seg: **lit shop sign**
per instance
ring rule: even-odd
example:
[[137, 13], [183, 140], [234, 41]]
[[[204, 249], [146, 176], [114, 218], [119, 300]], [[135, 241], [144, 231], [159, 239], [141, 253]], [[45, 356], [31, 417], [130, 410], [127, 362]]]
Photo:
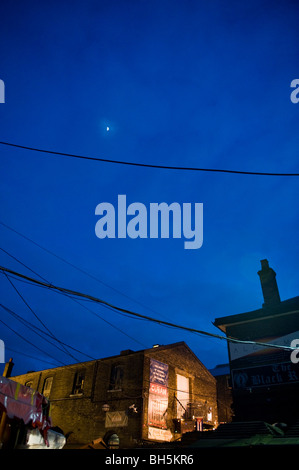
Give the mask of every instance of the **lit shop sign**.
[[160, 429], [159, 429], [155, 427], [149, 427], [148, 430], [148, 438], [153, 440], [164, 441], [168, 442], [172, 440], [172, 434], [170, 430]]
[[153, 394], [158, 395], [162, 397], [168, 397], [168, 391], [167, 387], [162, 386], [157, 384], [151, 383], [150, 384], [149, 392]]
[[168, 365], [153, 359], [150, 359], [150, 383], [158, 384], [164, 386], [164, 387], [168, 387], [169, 368]]
[[[148, 425], [151, 426], [162, 429], [167, 429], [167, 425], [166, 421], [168, 404], [168, 382], [169, 370], [168, 365], [152, 359], [150, 361], [150, 380], [149, 389], [148, 412]], [[149, 438], [153, 438], [153, 436], [161, 435], [164, 433], [155, 433], [152, 429], [149, 432]]]
[[299, 373], [298, 366], [290, 362], [286, 363], [281, 363], [257, 367], [253, 367], [244, 369], [238, 369], [232, 370], [232, 381], [234, 389], [245, 389], [277, 385], [289, 384], [299, 382]]

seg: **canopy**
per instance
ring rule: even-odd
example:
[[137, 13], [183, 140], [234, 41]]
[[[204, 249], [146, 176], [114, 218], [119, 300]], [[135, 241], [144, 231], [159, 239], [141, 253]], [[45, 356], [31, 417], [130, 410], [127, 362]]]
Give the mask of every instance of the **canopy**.
[[2, 376], [0, 376], [0, 410], [5, 411], [9, 419], [19, 419], [23, 421], [25, 425], [31, 424], [33, 428], [38, 428], [43, 434], [46, 440], [47, 431], [52, 425], [52, 421], [50, 415], [50, 403], [46, 397], [30, 388], [26, 386]]

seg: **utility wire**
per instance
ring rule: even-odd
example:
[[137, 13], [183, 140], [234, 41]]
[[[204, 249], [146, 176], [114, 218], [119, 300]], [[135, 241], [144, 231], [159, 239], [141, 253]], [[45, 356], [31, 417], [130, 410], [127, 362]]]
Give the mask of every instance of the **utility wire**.
[[[16, 261], [37, 276], [46, 282], [50, 282], [48, 280], [43, 277], [38, 273], [32, 269], [27, 265], [22, 262], [17, 258], [13, 255], [1, 247], [0, 248], [1, 252], [2, 251], [10, 257]], [[1, 221], [0, 223], [1, 225]]]
[[[1, 225], [17, 234], [40, 248], [67, 264], [91, 278], [129, 299], [167, 320], [169, 319], [164, 315], [158, 313], [149, 307], [146, 306], [140, 302], [130, 297], [118, 290], [113, 287], [106, 284], [102, 281], [96, 277], [85, 271], [44, 247], [39, 244], [1, 221], [0, 222]], [[101, 319], [107, 323], [114, 328], [118, 330], [131, 339], [136, 342], [146, 347], [145, 345], [131, 336], [126, 333], [122, 330], [106, 320], [96, 313], [91, 310], [76, 299], [68, 295], [67, 296], [94, 315], [98, 316]], [[43, 277], [11, 254], [7, 252], [7, 251], [0, 247], [0, 249], [4, 252], [9, 256], [43, 280], [49, 282]], [[111, 307], [106, 306], [102, 305], [105, 307], [111, 309]], [[191, 333], [199, 334], [195, 331]], [[26, 283], [27, 281], [22, 280]], [[65, 296], [66, 294], [61, 293]]]
[[214, 172], [237, 174], [247, 175], [266, 176], [299, 176], [299, 173], [278, 173], [268, 172], [246, 171], [237, 170], [219, 169], [213, 169], [193, 167], [185, 167], [175, 166], [159, 165], [144, 163], [133, 162], [125, 161], [121, 161], [103, 158], [73, 154], [37, 148], [30, 147], [7, 142], [1, 141], [0, 140], [0, 144], [3, 145], [37, 152], [42, 153], [73, 158], [108, 163], [141, 167], [170, 170], [189, 171]]
[[[146, 306], [140, 302], [130, 297], [118, 290], [113, 287], [106, 284], [102, 281], [96, 277], [85, 271], [44, 247], [40, 245], [36, 242], [19, 232], [0, 221], [1, 225], [17, 234], [35, 245], [62, 261], [86, 275], [91, 278], [122, 295], [130, 300], [131, 300], [167, 320], [168, 318], [164, 315], [158, 313], [149, 307]], [[137, 342], [143, 346], [145, 346], [144, 344], [129, 335], [119, 328], [109, 322], [96, 313], [92, 311], [82, 304], [75, 298], [68, 295], [67, 296], [87, 310], [89, 310], [92, 314], [97, 316], [104, 321], [109, 324], [114, 328], [119, 330], [125, 335]], [[4, 252], [9, 256], [21, 264], [33, 273], [45, 281], [49, 282], [39, 274], [23, 263], [18, 259], [0, 247], [0, 249]], [[111, 307], [103, 306], [114, 311]], [[198, 335], [196, 331], [191, 332]], [[27, 283], [28, 281], [23, 280], [21, 281]], [[60, 292], [62, 295], [67, 295], [61, 292]], [[124, 316], [130, 316], [123, 313]]]
[[[51, 341], [43, 336], [43, 334], [45, 334], [53, 339], [52, 335], [45, 332], [37, 327], [36, 327], [27, 320], [24, 319], [16, 314], [14, 314], [5, 307], [0, 303], [0, 306], [6, 310], [7, 312], [11, 314], [16, 318], [27, 328], [32, 331], [41, 338], [48, 343], [53, 346], [60, 351], [64, 352], [66, 354], [76, 361], [79, 362], [79, 360], [67, 351], [65, 347], [64, 349], [61, 348]], [[41, 331], [40, 332], [39, 334], [36, 330], [37, 330]], [[60, 344], [64, 345], [59, 341]]]
[[[25, 304], [33, 314], [44, 327], [58, 343], [63, 344], [49, 329], [45, 324], [38, 316], [29, 305], [20, 293], [16, 287], [8, 276], [6, 276], [8, 280], [19, 296]], [[9, 256], [25, 267], [36, 275], [37, 275], [45, 281], [49, 282], [41, 276], [23, 263], [18, 259], [8, 252], [2, 248], [0, 246], [0, 250], [4, 252]], [[68, 352], [66, 348], [63, 345], [63, 348], [66, 354], [67, 354], [74, 359], [78, 361], [78, 359], [76, 358]]]
[[49, 343], [51, 344], [58, 349], [68, 355], [73, 359], [77, 361], [79, 361], [79, 359], [72, 355], [64, 346], [60, 341], [51, 331], [39, 317], [31, 307], [19, 291], [12, 281], [9, 276], [5, 273], [6, 278], [20, 298], [23, 302], [33, 314], [35, 317], [48, 332], [53, 339], [62, 345], [63, 349], [58, 347], [55, 343]]
[[[142, 303], [106, 283], [101, 280], [97, 277], [70, 262], [64, 258], [51, 251], [23, 234], [1, 221], [0, 220], [0, 225], [15, 233], [44, 251], [58, 259], [73, 268], [80, 272], [99, 283], [130, 300], [152, 312], [165, 318], [162, 314], [156, 312]], [[6, 251], [1, 248], [0, 249], [13, 258], [17, 261], [24, 265], [28, 269], [36, 275], [45, 281], [49, 282], [41, 276], [15, 258]]]
[[[45, 335], [50, 336], [50, 335], [46, 333], [36, 326], [29, 322], [25, 322], [18, 314], [6, 306], [0, 303], [0, 307], [8, 313], [17, 319], [26, 326], [30, 329], [34, 329], [40, 331]], [[90, 360], [95, 361], [110, 368], [110, 364], [106, 364], [104, 359], [97, 359], [87, 354], [82, 352], [66, 343], [62, 343], [67, 347], [83, 355], [87, 356]], [[78, 367], [80, 367], [81, 361], [79, 361], [79, 364], [66, 364], [59, 361], [54, 358], [58, 362], [59, 362], [70, 371], [78, 371]], [[6, 326], [17, 335], [30, 344], [38, 349], [37, 347], [28, 340], [27, 340], [6, 324], [1, 320], [0, 321]], [[46, 362], [57, 367], [57, 365], [52, 363], [24, 353], [18, 352], [20, 351], [14, 351], [17, 353], [22, 354], [31, 358], [40, 360], [41, 361]], [[53, 356], [49, 355], [46, 351], [40, 350], [48, 356], [53, 358]], [[5, 349], [9, 349], [13, 351], [15, 350], [5, 346]]]
[[31, 342], [16, 331], [8, 325], [2, 320], [0, 318], [0, 322], [3, 324], [10, 330], [26, 342], [47, 356], [51, 357], [57, 362], [65, 366], [66, 364], [59, 360], [54, 357]]
[[137, 318], [141, 318], [161, 325], [164, 325], [191, 332], [195, 332], [204, 335], [228, 341], [229, 342], [246, 344], [257, 345], [269, 348], [276, 348], [291, 351], [297, 349], [295, 348], [268, 343], [254, 341], [242, 340], [228, 336], [226, 337], [201, 330], [188, 327], [157, 319], [122, 308], [111, 304], [103, 300], [90, 295], [62, 287], [56, 286], [51, 284], [47, 284], [14, 271], [4, 267], [0, 266], [0, 271], [8, 273], [20, 278], [30, 281], [34, 284], [51, 289], [66, 293], [83, 298], [86, 298], [100, 304], [109, 306], [118, 312], [128, 314]]
[[[39, 331], [44, 335], [51, 337], [63, 346], [65, 351], [68, 355], [80, 363], [80, 360], [69, 354], [65, 347], [67, 347], [89, 358], [90, 359], [95, 360], [95, 358], [59, 340], [48, 330], [50, 334], [48, 334], [39, 328], [27, 321], [25, 322], [20, 316], [4, 305], [0, 304], [0, 306], [28, 327], [28, 325], [31, 325], [31, 329], [33, 328]], [[16, 261], [36, 275], [45, 281], [49, 282], [39, 274], [10, 253], [0, 247], [0, 251], [1, 250]], [[27, 306], [27, 304], [17, 289], [12, 283], [9, 275], [5, 274], [7, 278], [11, 283], [17, 292], [25, 302]], [[77, 300], [67, 294], [63, 294], [67, 297], [75, 301]], [[50, 342], [50, 344], [56, 347], [61, 350], [58, 346]], [[41, 323], [44, 326], [43, 322], [38, 318]], [[40, 334], [36, 333], [36, 331], [32, 330], [37, 334], [42, 337]], [[28, 308], [32, 311], [29, 305], [28, 304]], [[84, 305], [80, 304], [82, 307], [86, 307]]]
[[20, 355], [23, 356], [36, 360], [40, 361], [40, 362], [48, 364], [53, 366], [57, 366], [57, 364], [55, 363], [50, 362], [46, 360], [38, 358], [38, 357], [27, 354], [6, 346], [5, 349], [6, 350], [8, 350]]
[[[26, 321], [19, 315], [11, 309], [1, 303], [0, 302], [0, 307], [17, 319], [26, 326], [33, 331], [34, 330], [41, 332], [42, 334], [50, 337], [51, 335], [45, 332], [39, 328], [28, 321]], [[95, 358], [65, 343], [61, 342], [63, 345], [87, 357], [92, 360], [95, 360]]]
[[[146, 346], [135, 338], [125, 332], [120, 328], [116, 326], [112, 323], [102, 317], [97, 313], [96, 313], [81, 303], [75, 298], [67, 294], [62, 292], [63, 295], [69, 298], [88, 311], [92, 314], [96, 316], [106, 323], [126, 336], [132, 340], [143, 346]], [[9, 256], [26, 268], [43, 280], [48, 283], [50, 282], [24, 263], [7, 251], [0, 247], [0, 249], [4, 252]], [[35, 316], [38, 318], [41, 323], [45, 326], [33, 311], [23, 298], [10, 279], [10, 277], [5, 274], [7, 278], [22, 299]], [[63, 343], [59, 340], [52, 335], [52, 337], [58, 342]], [[71, 356], [76, 360], [79, 361], [75, 357]], [[68, 355], [68, 351], [65, 350]]]

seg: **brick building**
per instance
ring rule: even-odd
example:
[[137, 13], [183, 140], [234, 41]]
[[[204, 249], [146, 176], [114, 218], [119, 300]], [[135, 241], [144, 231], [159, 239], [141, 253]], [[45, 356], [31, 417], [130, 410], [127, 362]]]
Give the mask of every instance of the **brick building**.
[[172, 441], [180, 438], [183, 433], [192, 430], [217, 425], [218, 421], [217, 411], [216, 380], [184, 342], [167, 345], [157, 345], [152, 348], [139, 351], [125, 350], [120, 355], [26, 374], [17, 376], [11, 378], [44, 394], [50, 400], [53, 425], [59, 427], [67, 437], [67, 447], [81, 447], [99, 438], [103, 439], [108, 445], [122, 448], [135, 447], [149, 441], [155, 442]]
[[[247, 421], [262, 420], [270, 423], [283, 422], [289, 425], [299, 419], [299, 364], [292, 362], [289, 350], [250, 344], [228, 342], [228, 347], [233, 396], [234, 421]], [[299, 296], [281, 302], [276, 280], [276, 273], [270, 268], [267, 260], [261, 260], [261, 269], [258, 273], [260, 279], [264, 301], [262, 308], [256, 310], [215, 319], [214, 324], [229, 337], [252, 342], [259, 342], [290, 347], [293, 340], [299, 338]]]
[[230, 374], [230, 369], [229, 364], [218, 364], [214, 369], [210, 369], [211, 374], [215, 377], [216, 381], [217, 398], [218, 420], [219, 424], [231, 422], [233, 418], [233, 413], [232, 406], [233, 402], [231, 381]]

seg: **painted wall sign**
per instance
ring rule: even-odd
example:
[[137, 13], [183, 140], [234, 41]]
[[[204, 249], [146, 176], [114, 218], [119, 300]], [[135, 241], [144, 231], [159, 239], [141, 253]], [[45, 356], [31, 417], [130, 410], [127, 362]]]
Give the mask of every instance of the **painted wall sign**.
[[166, 419], [168, 404], [168, 398], [162, 399], [152, 394], [149, 395], [148, 410], [148, 423], [149, 425], [158, 427], [162, 429], [167, 429], [167, 424]]
[[168, 386], [168, 382], [169, 370], [168, 364], [165, 364], [154, 359], [150, 359], [150, 383], [160, 384], [161, 385], [166, 387]]
[[149, 389], [150, 393], [163, 397], [168, 397], [168, 388], [154, 383], [150, 383], [150, 387]]
[[289, 384], [299, 381], [299, 373], [298, 366], [290, 362], [286, 363], [280, 363], [256, 367], [232, 370], [232, 380], [234, 389], [243, 389], [267, 386], [267, 387], [276, 385]]
[[162, 429], [167, 429], [167, 421], [166, 423], [168, 404], [168, 385], [169, 369], [168, 365], [160, 362], [154, 359], [150, 359], [150, 381], [149, 388], [148, 411], [148, 425], [156, 427]]
[[[252, 344], [241, 343], [237, 343], [229, 342], [229, 349], [231, 362], [232, 361], [242, 357], [251, 356], [259, 354], [266, 354], [270, 351], [276, 352], [280, 351], [276, 348], [268, 348], [260, 345]], [[284, 336], [268, 339], [259, 339], [256, 341], [278, 345], [285, 346], [289, 347], [291, 342], [295, 338], [299, 338], [299, 331], [294, 332]]]
[[154, 440], [162, 441], [166, 441], [168, 442], [172, 440], [172, 434], [170, 430], [156, 429], [158, 428], [150, 427], [149, 425], [148, 432], [148, 438]]
[[105, 427], [123, 427], [128, 425], [128, 417], [125, 411], [118, 411], [114, 412], [107, 412], [106, 414]]

